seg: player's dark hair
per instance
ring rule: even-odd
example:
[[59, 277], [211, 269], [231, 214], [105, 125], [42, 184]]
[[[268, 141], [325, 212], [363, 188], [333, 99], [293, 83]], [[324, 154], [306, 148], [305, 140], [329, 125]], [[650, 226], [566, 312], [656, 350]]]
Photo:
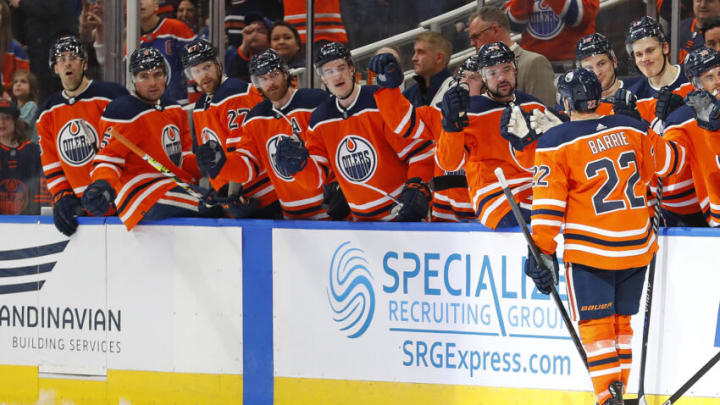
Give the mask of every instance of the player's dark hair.
[[700, 30], [700, 34], [704, 37], [707, 31], [711, 29], [720, 27], [720, 18], [718, 17], [712, 17], [712, 18], [705, 20], [703, 24], [703, 28]]

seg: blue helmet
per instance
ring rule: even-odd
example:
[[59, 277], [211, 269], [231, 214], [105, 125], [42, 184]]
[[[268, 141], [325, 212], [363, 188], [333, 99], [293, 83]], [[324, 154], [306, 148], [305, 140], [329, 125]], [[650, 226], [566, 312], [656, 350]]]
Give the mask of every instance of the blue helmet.
[[317, 70], [325, 64], [336, 59], [344, 59], [350, 66], [354, 65], [350, 50], [348, 50], [346, 46], [339, 42], [331, 42], [323, 46], [315, 58], [315, 66]]
[[571, 110], [580, 111], [591, 111], [597, 109], [602, 93], [602, 88], [598, 79], [594, 73], [584, 68], [579, 68], [568, 72], [560, 76], [557, 85], [557, 91], [558, 103], [564, 107], [564, 100], [568, 101]]
[[579, 68], [582, 60], [591, 56], [599, 54], [607, 54], [612, 61], [616, 59], [614, 51], [610, 42], [605, 36], [599, 33], [594, 33], [583, 37], [579, 40], [576, 46], [575, 53], [576, 62]]
[[199, 38], [185, 46], [183, 51], [182, 60], [183, 69], [187, 69], [207, 61], [217, 61], [218, 51], [209, 41]]
[[648, 16], [644, 16], [639, 19], [633, 21], [630, 25], [626, 34], [626, 47], [628, 54], [632, 56], [632, 46], [634, 42], [647, 37], [654, 37], [661, 43], [667, 42], [665, 34], [661, 26], [657, 22], [656, 20]]
[[70, 35], [66, 36], [63, 36], [57, 39], [50, 47], [48, 64], [52, 72], [57, 59], [63, 52], [69, 52], [76, 55], [84, 61], [88, 60], [87, 53], [81, 42], [77, 37]]
[[699, 80], [699, 76], [704, 72], [712, 68], [720, 65], [720, 53], [709, 47], [704, 46], [691, 52], [687, 57], [684, 63], [686, 75], [696, 88], [701, 88]]
[[129, 61], [129, 71], [134, 76], [140, 72], [145, 70], [156, 69], [154, 68], [162, 69], [167, 76], [168, 72], [168, 69], [164, 58], [158, 50], [150, 47], [151, 48], [137, 48], [131, 55]]
[[515, 62], [515, 56], [508, 46], [501, 42], [494, 43], [483, 45], [478, 52], [479, 64], [480, 68], [488, 67], [510, 62]]

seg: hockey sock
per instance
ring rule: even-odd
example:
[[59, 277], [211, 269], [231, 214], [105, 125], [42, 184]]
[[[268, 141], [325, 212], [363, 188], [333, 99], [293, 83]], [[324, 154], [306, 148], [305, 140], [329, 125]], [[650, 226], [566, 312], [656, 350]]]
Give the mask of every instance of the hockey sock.
[[631, 326], [631, 316], [627, 315], [619, 315], [615, 314], [615, 330], [617, 338], [616, 347], [620, 362], [623, 387], [625, 391], [628, 384], [629, 376], [632, 363], [632, 344], [633, 330]]
[[580, 336], [587, 354], [589, 372], [598, 404], [604, 404], [611, 396], [608, 387], [613, 381], [621, 381], [621, 372], [620, 363], [616, 347], [615, 316], [604, 317], [604, 318], [588, 320], [583, 320], [579, 322], [579, 328]]

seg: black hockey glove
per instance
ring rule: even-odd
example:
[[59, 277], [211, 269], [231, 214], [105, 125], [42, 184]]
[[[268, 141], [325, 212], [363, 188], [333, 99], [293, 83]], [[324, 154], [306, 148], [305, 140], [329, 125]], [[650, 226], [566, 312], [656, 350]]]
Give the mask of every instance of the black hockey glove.
[[391, 53], [384, 53], [373, 56], [370, 61], [368, 67], [371, 71], [377, 74], [377, 83], [380, 87], [389, 88], [397, 88], [404, 82], [404, 74], [396, 58]]
[[84, 208], [94, 216], [104, 216], [111, 207], [116, 195], [114, 190], [108, 182], [104, 180], [97, 180], [89, 185], [85, 190], [82, 199], [82, 204]]
[[345, 220], [350, 213], [350, 208], [340, 187], [338, 182], [333, 182], [324, 186], [323, 199], [323, 206], [332, 220]]
[[663, 86], [658, 93], [655, 114], [657, 118], [664, 122], [666, 121], [671, 112], [684, 104], [683, 98], [677, 94], [673, 93], [668, 86]]
[[460, 132], [469, 125], [469, 120], [466, 113], [470, 100], [470, 95], [468, 90], [463, 86], [458, 85], [449, 88], [443, 96], [441, 104], [441, 109], [443, 117], [442, 122], [442, 128], [447, 132]]
[[704, 90], [696, 90], [689, 93], [685, 98], [685, 102], [688, 106], [692, 107], [695, 112], [697, 123], [699, 127], [712, 131], [718, 131], [720, 128], [720, 102], [711, 94]]
[[226, 161], [226, 156], [222, 146], [216, 140], [209, 140], [208, 142], [198, 147], [196, 152], [197, 164], [202, 173], [207, 176], [214, 179], [222, 169]]
[[53, 213], [54, 225], [60, 232], [69, 237], [76, 232], [78, 226], [78, 222], [76, 218], [82, 211], [81, 202], [74, 193], [70, 191], [66, 191], [55, 196], [54, 201]]
[[241, 198], [240, 195], [235, 195], [229, 197], [222, 205], [223, 209], [230, 217], [238, 219], [252, 216], [259, 208], [259, 200], [255, 198]]
[[613, 99], [613, 110], [616, 115], [624, 115], [629, 116], [638, 120], [642, 120], [642, 118], [637, 110], [636, 104], [637, 98], [633, 93], [623, 88], [619, 88], [614, 95]]
[[274, 157], [275, 165], [279, 172], [284, 176], [290, 177], [303, 169], [306, 165], [309, 154], [302, 141], [296, 137], [285, 136], [277, 142], [276, 153]]
[[539, 291], [544, 294], [549, 294], [551, 290], [551, 285], [558, 285], [559, 273], [559, 267], [556, 254], [548, 255], [540, 252], [541, 259], [543, 263], [540, 267], [531, 252], [530, 248], [528, 248], [528, 256], [525, 264], [524, 271], [534, 282], [538, 290]]
[[527, 146], [538, 138], [538, 134], [530, 126], [529, 116], [518, 106], [510, 104], [506, 107], [501, 115], [500, 128], [500, 133], [503, 138], [509, 141], [513, 148], [519, 151], [523, 150], [525, 146]]
[[427, 217], [430, 200], [430, 191], [427, 185], [418, 177], [414, 177], [407, 181], [403, 190], [398, 199], [402, 205], [395, 219], [399, 222], [418, 222]]

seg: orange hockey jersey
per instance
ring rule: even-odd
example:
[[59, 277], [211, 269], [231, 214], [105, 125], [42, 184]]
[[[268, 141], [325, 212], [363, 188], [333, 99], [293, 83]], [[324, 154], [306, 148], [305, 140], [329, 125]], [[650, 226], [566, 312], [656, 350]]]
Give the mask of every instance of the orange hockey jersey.
[[[146, 213], [160, 198], [169, 199], [175, 198], [168, 191], [178, 186], [175, 182], [156, 170], [140, 157], [132, 152], [120, 142], [110, 136], [107, 131], [110, 126], [121, 133], [136, 145], [186, 182], [193, 183], [202, 176], [199, 170], [194, 156], [191, 152], [192, 143], [189, 131], [187, 114], [181, 106], [165, 99], [158, 105], [150, 105], [133, 96], [128, 95], [118, 98], [109, 104], [101, 119], [100, 128], [103, 134], [102, 148], [93, 161], [92, 181], [105, 180], [112, 186], [116, 193], [115, 203], [119, 217], [130, 231], [140, 221]], [[179, 204], [193, 204], [197, 209], [197, 200], [187, 201], [178, 194]]]
[[711, 227], [720, 227], [720, 141], [718, 133], [698, 127], [694, 112], [691, 107], [682, 106], [668, 117], [668, 125], [665, 130], [664, 138], [677, 143], [685, 148], [687, 161], [691, 169], [692, 177], [698, 201], [706, 220]]
[[[502, 168], [518, 204], [524, 208], [530, 209], [532, 172], [535, 143], [528, 145], [520, 152], [515, 151], [507, 140], [500, 135], [500, 120], [506, 105], [495, 101], [484, 95], [472, 97], [468, 108], [469, 126], [464, 129], [462, 133], [448, 133], [443, 131], [438, 141], [436, 156], [437, 162], [442, 169], [449, 171], [457, 171], [465, 168], [472, 204], [482, 224], [494, 230], [503, 217], [510, 212], [511, 208], [494, 173], [496, 167]], [[546, 110], [539, 100], [523, 92], [516, 92], [514, 102], [527, 112], [536, 109]]]
[[616, 270], [648, 265], [657, 247], [646, 196], [646, 183], [655, 175], [666, 176], [678, 168], [678, 150], [676, 145], [665, 141], [658, 136], [648, 135], [646, 124], [622, 115], [613, 115], [595, 119], [568, 122], [551, 129], [539, 139], [535, 155], [535, 175], [533, 181], [532, 229], [533, 237], [539, 249], [548, 254], [555, 253], [557, 242], [553, 239], [564, 227], [564, 261], [581, 264], [601, 269]]
[[53, 196], [62, 191], [72, 191], [79, 197], [90, 182], [91, 162], [95, 156], [100, 143], [99, 121], [103, 112], [112, 99], [128, 94], [124, 88], [114, 83], [92, 81], [87, 89], [77, 97], [68, 98], [62, 93], [56, 93], [50, 96], [41, 109], [37, 122], [37, 130], [40, 140], [42, 162], [48, 188]]
[[316, 89], [301, 89], [295, 91], [286, 105], [275, 111], [270, 101], [266, 100], [259, 104], [248, 113], [243, 124], [243, 136], [233, 139], [228, 139], [229, 152], [226, 165], [220, 175], [225, 175], [228, 179], [246, 184], [252, 184], [260, 176], [270, 179], [283, 211], [283, 217], [290, 219], [329, 219], [327, 212], [323, 205], [323, 188], [319, 186], [314, 188], [307, 189], [298, 184], [293, 177], [285, 176], [274, 167], [274, 157], [277, 143], [282, 137], [295, 134], [307, 142], [307, 129], [312, 111], [330, 96], [326, 92]]
[[[382, 89], [376, 92], [374, 96], [380, 112], [395, 133], [404, 137], [419, 138], [435, 140], [439, 139], [442, 129], [442, 114], [438, 106], [426, 106], [415, 108], [402, 94], [398, 88], [393, 89]], [[430, 183], [432, 194], [431, 219], [435, 222], [442, 222], [447, 221], [456, 222], [476, 219], [476, 215], [471, 202], [464, 169], [454, 172], [444, 171], [439, 165], [435, 164], [434, 169], [434, 176]]]
[[[243, 134], [242, 125], [246, 115], [251, 109], [264, 100], [260, 92], [253, 86], [238, 79], [226, 78], [210, 97], [204, 93], [196, 103], [193, 112], [193, 123], [198, 143], [203, 144], [212, 139], [218, 142], [227, 150], [228, 144], [238, 143]], [[260, 173], [254, 180], [243, 187], [243, 196], [257, 198], [261, 209], [275, 202], [277, 199], [266, 173]], [[214, 189], [218, 190], [229, 182], [220, 174], [215, 178], [210, 180]]]
[[[333, 42], [338, 41], [346, 44], [348, 40], [340, 9], [340, 0], [316, 0], [314, 7], [314, 16], [315, 22], [313, 30], [315, 42], [322, 40]], [[307, 25], [307, 2], [295, 0], [283, 0], [284, 8], [284, 21], [292, 25], [297, 29], [303, 43], [306, 43]]]
[[341, 107], [335, 97], [326, 100], [312, 114], [309, 128], [310, 134], [306, 143], [310, 156], [307, 166], [295, 175], [295, 179], [308, 189], [315, 189], [324, 183], [332, 170], [346, 198], [354, 221], [390, 220], [394, 217], [391, 212], [395, 203], [392, 198], [397, 198], [401, 193], [407, 180], [416, 176], [427, 182], [431, 179], [433, 170], [433, 142], [429, 140], [406, 138], [396, 135], [379, 113], [373, 94], [380, 89], [375, 86], [361, 86], [357, 98], [347, 110]]

